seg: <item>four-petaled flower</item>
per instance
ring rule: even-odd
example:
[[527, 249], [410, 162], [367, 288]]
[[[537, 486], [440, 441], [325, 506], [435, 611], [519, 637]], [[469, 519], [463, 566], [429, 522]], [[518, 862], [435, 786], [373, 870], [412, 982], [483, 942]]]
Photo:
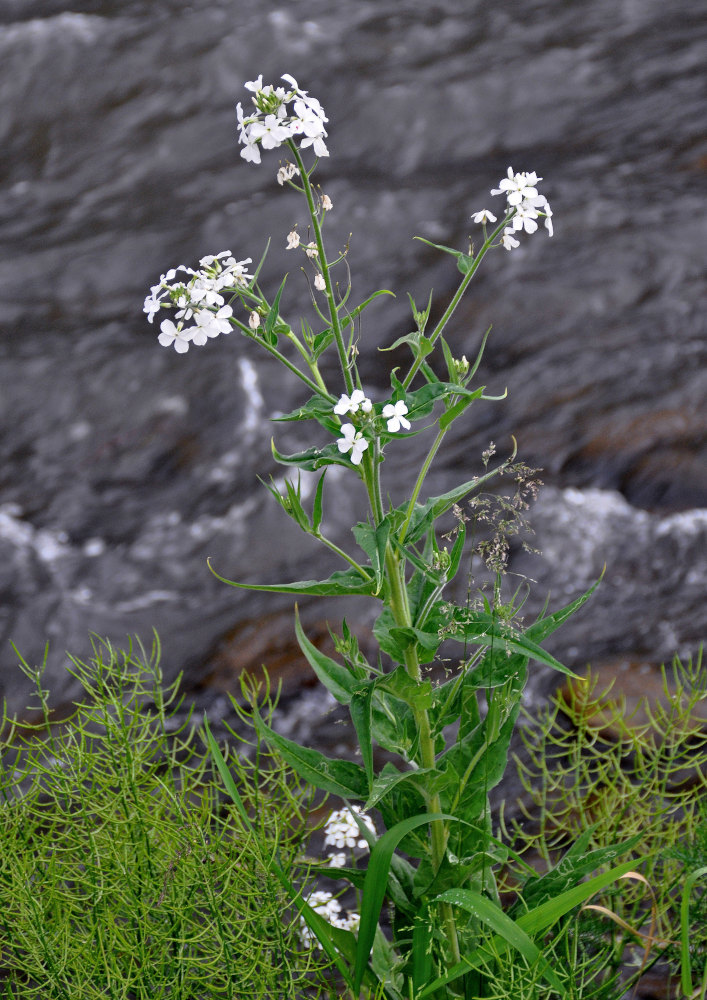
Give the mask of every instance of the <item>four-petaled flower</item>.
[[300, 236], [296, 230], [292, 230], [288, 235], [287, 240], [287, 245], [286, 249], [294, 249], [298, 247], [300, 243]]
[[360, 431], [357, 431], [353, 424], [347, 423], [341, 426], [342, 437], [336, 443], [341, 454], [345, 454], [350, 451], [352, 464], [359, 465], [362, 459], [363, 453], [369, 446], [369, 442], [365, 439]]
[[493, 222], [497, 222], [496, 216], [492, 214], [489, 210], [484, 209], [480, 211], [473, 214], [471, 219], [477, 224], [481, 223], [485, 223], [488, 221]]
[[178, 353], [186, 353], [189, 348], [189, 344], [192, 339], [192, 330], [182, 330], [181, 325], [177, 326], [171, 321], [167, 319], [161, 322], [161, 332], [158, 337], [159, 343], [163, 346], [168, 347], [173, 345], [175, 349]]
[[321, 291], [325, 290], [326, 286], [325, 279], [321, 273], [316, 273], [314, 280], [314, 287]]
[[403, 400], [399, 400], [394, 404], [386, 404], [383, 409], [382, 413], [383, 417], [388, 418], [387, 423], [387, 428], [390, 433], [394, 433], [400, 430], [401, 427], [407, 430], [412, 426], [405, 416], [408, 412], [408, 408]]
[[361, 389], [354, 389], [350, 398], [347, 394], [342, 394], [338, 402], [334, 408], [334, 412], [338, 415], [344, 415], [348, 413], [354, 414], [358, 412], [359, 408], [365, 413], [370, 413], [372, 408], [372, 401], [367, 397]]

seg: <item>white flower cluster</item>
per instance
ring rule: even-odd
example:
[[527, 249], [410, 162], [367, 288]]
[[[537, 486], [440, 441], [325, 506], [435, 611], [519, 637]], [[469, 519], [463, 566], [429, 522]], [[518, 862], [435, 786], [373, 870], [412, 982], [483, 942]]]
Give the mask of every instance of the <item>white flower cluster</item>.
[[[239, 131], [239, 142], [244, 145], [240, 156], [253, 163], [261, 163], [261, 149], [274, 149], [291, 139], [299, 139], [300, 149], [311, 145], [317, 157], [329, 156], [328, 150], [324, 142], [326, 135], [325, 124], [328, 120], [319, 102], [300, 89], [295, 79], [288, 73], [281, 77], [289, 84], [289, 90], [283, 87], [263, 86], [262, 75], [244, 85], [253, 93], [254, 112], [245, 113], [239, 101], [236, 108]], [[278, 174], [278, 180], [282, 183], [289, 178], [286, 171]]]
[[[348, 912], [346, 916], [341, 916], [341, 907], [337, 899], [330, 893], [326, 891], [315, 891], [305, 898], [314, 911], [326, 919], [332, 926], [346, 930], [357, 930], [360, 920], [360, 915], [355, 912]], [[303, 917], [300, 917], [300, 939], [305, 946], [310, 948], [317, 945], [316, 939], [312, 932], [307, 925]]]
[[325, 835], [324, 846], [334, 846], [339, 852], [344, 848], [353, 848], [357, 847], [367, 849], [368, 845], [351, 813], [355, 813], [365, 826], [372, 834], [376, 834], [375, 826], [370, 817], [363, 813], [359, 806], [354, 805], [348, 808], [344, 808], [332, 812], [324, 828]]
[[[511, 166], [507, 171], [507, 176], [500, 181], [498, 188], [490, 190], [491, 196], [505, 194], [507, 202], [507, 212], [514, 212], [509, 226], [505, 227], [501, 242], [508, 251], [520, 245], [519, 241], [514, 237], [514, 233], [523, 230], [530, 235], [539, 229], [537, 220], [541, 215], [545, 220], [544, 224], [550, 236], [553, 235], [552, 211], [546, 197], [537, 193], [537, 183], [542, 180], [535, 172], [514, 172]], [[485, 209], [472, 215], [474, 223], [496, 222], [496, 216]]]
[[[223, 333], [230, 333], [232, 310], [222, 294], [225, 290], [234, 291], [245, 288], [252, 277], [245, 269], [251, 258], [236, 262], [230, 251], [223, 251], [216, 255], [208, 255], [200, 260], [200, 269], [196, 271], [183, 265], [171, 269], [160, 277], [160, 281], [153, 286], [144, 303], [144, 310], [150, 323], [160, 310], [174, 308], [176, 323], [169, 319], [162, 320], [158, 342], [163, 346], [173, 346], [178, 353], [188, 352], [190, 342], [201, 347], [211, 338]], [[192, 277], [185, 281], [173, 281], [180, 271]]]
[[[342, 437], [337, 441], [337, 446], [341, 454], [345, 454], [350, 451], [352, 464], [356, 465], [360, 464], [363, 454], [369, 447], [369, 443], [361, 431], [356, 428], [352, 423], [346, 423], [341, 426]], [[340, 417], [349, 413], [356, 414], [360, 409], [363, 414], [371, 413], [373, 405], [371, 400], [359, 389], [354, 389], [350, 397], [346, 394], [342, 394], [333, 411]], [[404, 401], [400, 400], [394, 404], [390, 403], [384, 406], [382, 412], [383, 417], [387, 419], [387, 429], [389, 433], [395, 433], [402, 428], [408, 430], [412, 426], [405, 416], [409, 411]]]

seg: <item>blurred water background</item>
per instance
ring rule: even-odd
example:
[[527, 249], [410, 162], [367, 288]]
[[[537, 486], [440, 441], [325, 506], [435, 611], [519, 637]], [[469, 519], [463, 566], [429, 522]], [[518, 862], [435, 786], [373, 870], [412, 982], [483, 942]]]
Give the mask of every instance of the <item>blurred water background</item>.
[[[257, 168], [238, 157], [234, 108], [246, 80], [292, 73], [327, 109], [330, 155], [316, 175], [335, 205], [326, 227], [331, 246], [349, 243], [354, 300], [387, 286], [399, 296], [382, 298], [365, 313], [360, 346], [366, 389], [382, 399], [391, 356], [376, 350], [410, 329], [406, 291], [424, 303], [431, 287], [442, 304], [458, 279], [452, 262], [411, 237], [462, 246], [474, 228], [469, 213], [494, 204], [488, 193], [508, 168], [538, 171], [555, 214], [555, 236], [536, 235], [511, 254], [498, 250], [487, 260], [448, 333], [456, 355], [474, 356], [486, 327], [494, 325], [481, 373], [490, 393], [508, 389], [508, 402], [473, 407], [433, 468], [428, 492], [441, 492], [479, 471], [480, 455], [492, 439], [503, 457], [516, 436], [521, 458], [543, 468], [546, 487], [532, 513], [541, 558], [515, 553], [510, 568], [536, 580], [526, 612], [570, 601], [607, 569], [597, 597], [558, 635], [551, 648], [574, 669], [589, 663], [645, 686], [647, 674], [677, 651], [688, 654], [704, 639], [707, 580], [707, 416], [705, 236], [707, 8], [693, 0], [538, 0], [491, 4], [473, 0], [0, 0], [0, 416], [0, 693], [20, 712], [28, 696], [10, 641], [34, 664], [50, 641], [48, 684], [57, 704], [73, 696], [65, 651], [84, 655], [90, 629], [121, 644], [127, 634], [161, 634], [167, 676], [182, 670], [200, 696], [222, 700], [241, 669], [269, 665], [291, 696], [288, 725], [306, 729], [324, 708], [292, 643], [292, 600], [228, 589], [207, 572], [206, 557], [228, 578], [264, 582], [314, 577], [335, 568], [272, 504], [255, 476], [282, 475], [270, 456], [271, 416], [303, 398], [278, 368], [235, 333], [181, 356], [160, 347], [141, 309], [147, 290], [168, 267], [225, 249], [258, 259], [270, 235], [274, 242], [262, 279], [272, 295], [289, 266], [283, 312], [293, 318], [309, 308], [307, 284], [284, 251], [286, 233], [305, 218], [297, 196], [276, 186], [277, 153]], [[341, 543], [363, 511], [351, 475], [329, 475], [327, 526]], [[386, 488], [399, 499], [411, 482], [420, 445], [416, 440], [390, 451]], [[312, 635], [323, 639], [342, 608], [304, 600], [302, 614]], [[274, 429], [282, 449], [309, 443], [310, 427]], [[346, 616], [366, 634], [373, 610], [363, 601]], [[541, 698], [555, 679], [535, 671], [529, 698]]]

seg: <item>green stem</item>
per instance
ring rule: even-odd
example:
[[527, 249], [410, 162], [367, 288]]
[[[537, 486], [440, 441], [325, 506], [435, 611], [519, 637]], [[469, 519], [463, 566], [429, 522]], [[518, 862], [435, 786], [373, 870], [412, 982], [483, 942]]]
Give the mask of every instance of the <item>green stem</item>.
[[446, 433], [446, 427], [444, 430], [440, 429], [437, 434], [435, 439], [430, 448], [419, 473], [414, 487], [411, 496], [403, 524], [399, 534], [400, 543], [403, 544], [406, 536], [415, 505], [430, 466], [439, 448]]
[[[252, 330], [236, 319], [235, 325], [250, 339], [265, 349], [317, 394], [323, 396], [332, 403], [336, 403], [336, 398], [329, 394], [315, 363], [314, 368], [306, 357], [305, 358], [317, 381], [313, 381], [276, 348], [268, 343], [262, 338], [257, 337]], [[288, 339], [298, 341], [293, 333]]]
[[[400, 561], [390, 546], [386, 552], [386, 565], [389, 584], [389, 605], [397, 625], [401, 627], [411, 627], [412, 620], [404, 576], [404, 561]], [[421, 768], [435, 769], [435, 755], [434, 744], [427, 709], [412, 708], [419, 737], [419, 755]], [[431, 861], [433, 870], [438, 871], [444, 857], [447, 837], [447, 829], [445, 820], [433, 820], [430, 824], [431, 850]], [[452, 963], [460, 961], [460, 953], [453, 911], [450, 903], [443, 903], [440, 907]], [[411, 643], [405, 650], [405, 665], [408, 675], [418, 683], [421, 679], [421, 672], [415, 644]], [[428, 810], [433, 813], [442, 813], [440, 797], [437, 791], [426, 797]]]
[[330, 271], [325, 252], [318, 214], [308, 172], [306, 170], [298, 149], [292, 140], [287, 142], [298, 166], [308, 206], [318, 253], [318, 264], [325, 282], [325, 288], [328, 301], [330, 316], [347, 393], [352, 394], [354, 384], [348, 362], [347, 353], [344, 343], [342, 330], [336, 305]]
[[[484, 257], [493, 244], [494, 240], [505, 227], [515, 213], [515, 210], [509, 213], [494, 231], [485, 241], [481, 249], [471, 265], [469, 270], [463, 277], [457, 290], [435, 328], [429, 339], [432, 345], [439, 338], [455, 310]], [[424, 360], [422, 356], [416, 358], [402, 383], [403, 387], [407, 389]]]

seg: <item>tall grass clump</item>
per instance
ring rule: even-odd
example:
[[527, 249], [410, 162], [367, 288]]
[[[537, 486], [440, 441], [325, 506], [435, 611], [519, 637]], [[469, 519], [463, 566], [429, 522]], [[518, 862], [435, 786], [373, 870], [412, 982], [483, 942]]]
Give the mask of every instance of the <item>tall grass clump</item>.
[[188, 716], [178, 722], [178, 683], [163, 686], [157, 641], [148, 654], [138, 643], [122, 650], [95, 638], [90, 660], [72, 659], [71, 672], [81, 686], [81, 702], [70, 717], [54, 723], [40, 669], [21, 664], [35, 684], [34, 722], [17, 723], [5, 716], [1, 735], [0, 808], [0, 983], [5, 997], [71, 1000], [258, 998], [317, 996], [325, 965], [320, 954], [302, 945], [296, 910], [269, 868], [271, 855], [287, 873], [301, 860], [303, 836], [308, 835], [309, 794], [292, 774], [257, 744], [247, 754], [229, 755], [229, 764], [248, 809], [247, 819], [222, 800], [218, 778]]

